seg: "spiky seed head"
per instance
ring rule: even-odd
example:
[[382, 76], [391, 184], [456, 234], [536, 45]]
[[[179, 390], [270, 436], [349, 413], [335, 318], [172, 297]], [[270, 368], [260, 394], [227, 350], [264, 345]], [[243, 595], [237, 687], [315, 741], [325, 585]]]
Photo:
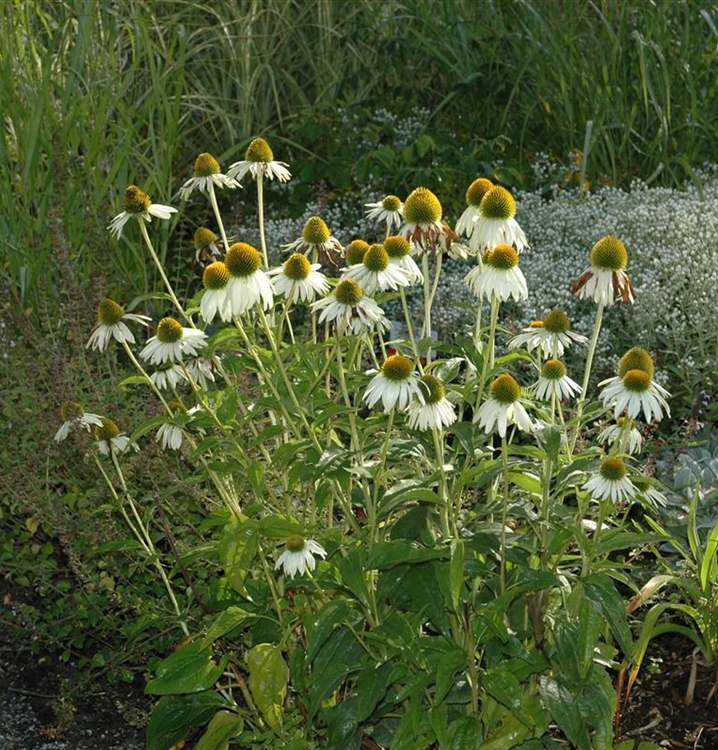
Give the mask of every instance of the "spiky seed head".
[[644, 393], [649, 390], [651, 383], [651, 375], [645, 371], [640, 369], [631, 369], [622, 378], [624, 387], [629, 391], [636, 393]]
[[490, 387], [490, 395], [494, 400], [506, 405], [513, 404], [519, 400], [521, 391], [519, 384], [509, 373], [503, 373], [493, 380]]
[[414, 368], [414, 364], [410, 358], [397, 354], [387, 357], [382, 367], [382, 373], [384, 377], [393, 382], [398, 382], [406, 380], [411, 376]]
[[618, 375], [622, 377], [631, 370], [641, 370], [649, 374], [650, 377], [654, 376], [655, 368], [652, 357], [646, 350], [639, 347], [632, 347], [620, 359], [618, 365]]
[[519, 254], [512, 246], [505, 244], [500, 244], [484, 253], [483, 260], [486, 264], [497, 270], [509, 270], [517, 266], [519, 262]]
[[384, 242], [384, 246], [390, 258], [400, 259], [410, 255], [410, 245], [408, 240], [404, 237], [400, 235], [394, 235], [387, 238]]
[[215, 174], [219, 174], [221, 170], [219, 162], [209, 153], [201, 153], [196, 159], [194, 165], [194, 177], [209, 177]]
[[61, 408], [61, 417], [64, 422], [81, 418], [84, 413], [84, 409], [80, 403], [72, 401], [67, 401], [62, 403]]
[[360, 285], [352, 279], [344, 279], [338, 283], [335, 292], [336, 300], [340, 303], [352, 307], [358, 304], [362, 298], [364, 293]]
[[606, 236], [599, 240], [591, 249], [589, 259], [592, 266], [600, 270], [619, 271], [623, 270], [627, 267], [628, 257], [625, 245], [616, 236]]
[[314, 216], [306, 222], [302, 232], [302, 236], [305, 242], [311, 245], [320, 245], [328, 241], [330, 237], [330, 231], [326, 223], [320, 217]]
[[118, 436], [120, 431], [115, 422], [108, 418], [102, 416], [102, 426], [95, 426], [95, 436], [98, 441], [108, 441]]
[[163, 343], [174, 343], [180, 340], [183, 335], [183, 329], [181, 324], [173, 318], [169, 317], [165, 317], [158, 323], [156, 331], [156, 336], [159, 341]]
[[494, 186], [488, 190], [482, 198], [479, 206], [481, 215], [487, 219], [495, 219], [508, 220], [514, 218], [516, 214], [516, 204], [514, 199], [510, 192], [501, 186]]
[[554, 380], [559, 380], [567, 375], [567, 371], [563, 362], [557, 359], [549, 359], [542, 365], [541, 374], [543, 378]]
[[308, 277], [312, 270], [310, 261], [302, 253], [294, 253], [283, 263], [283, 272], [291, 281], [303, 281]]
[[443, 214], [443, 210], [440, 201], [431, 191], [424, 187], [417, 187], [407, 198], [404, 205], [404, 216], [406, 221], [411, 224], [420, 225], [431, 225], [441, 221]]
[[372, 244], [365, 254], [363, 260], [364, 266], [369, 270], [377, 273], [385, 270], [389, 264], [389, 256], [383, 244]]
[[443, 383], [439, 378], [425, 373], [420, 379], [419, 384], [425, 404], [430, 405], [440, 402], [445, 396], [445, 388]]
[[382, 201], [382, 208], [388, 211], [394, 212], [398, 211], [401, 207], [401, 200], [397, 196], [391, 195], [387, 195]]
[[230, 271], [224, 262], [217, 261], [210, 264], [204, 269], [203, 276], [203, 284], [206, 290], [219, 290], [226, 287], [230, 279]]
[[100, 324], [107, 326], [113, 326], [121, 322], [124, 315], [124, 310], [118, 303], [108, 298], [103, 298], [100, 302], [98, 308], [98, 320]]
[[213, 231], [205, 227], [200, 227], [195, 231], [193, 240], [195, 249], [199, 251], [207, 247], [217, 241], [218, 237]]
[[300, 535], [291, 535], [286, 541], [285, 545], [287, 550], [291, 552], [301, 552], [305, 546], [305, 542], [304, 538]]
[[604, 459], [601, 464], [600, 473], [603, 478], [609, 481], [618, 481], [624, 478], [627, 473], [627, 469], [623, 460], [617, 457], [613, 456]]
[[552, 333], [565, 333], [569, 331], [570, 327], [570, 321], [566, 313], [562, 310], [557, 309], [550, 312], [544, 317], [543, 321], [545, 329]]
[[363, 262], [364, 256], [370, 247], [368, 243], [362, 239], [354, 239], [347, 247], [345, 253], [345, 259], [347, 266], [354, 265]]
[[237, 277], [248, 277], [255, 273], [261, 266], [262, 258], [261, 254], [253, 247], [246, 243], [240, 242], [234, 244], [229, 248], [224, 261], [229, 270], [231, 275]]
[[466, 191], [465, 195], [466, 205], [473, 207], [478, 208], [485, 194], [494, 187], [493, 183], [486, 178], [479, 178], [473, 181]]
[[245, 160], [253, 162], [266, 163], [273, 161], [274, 155], [272, 150], [266, 140], [260, 137], [253, 140], [246, 149], [245, 156]]
[[131, 185], [125, 189], [123, 200], [123, 207], [126, 212], [130, 214], [138, 214], [146, 212], [150, 206], [152, 202], [149, 195], [144, 191], [135, 185]]

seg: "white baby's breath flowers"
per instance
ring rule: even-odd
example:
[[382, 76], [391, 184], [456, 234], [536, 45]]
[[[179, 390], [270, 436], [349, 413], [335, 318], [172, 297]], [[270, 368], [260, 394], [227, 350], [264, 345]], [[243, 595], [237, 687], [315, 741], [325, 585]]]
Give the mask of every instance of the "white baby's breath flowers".
[[241, 186], [238, 181], [222, 173], [219, 162], [209, 153], [202, 153], [195, 160], [193, 177], [186, 181], [180, 190], [180, 196], [182, 200], [186, 200], [194, 190], [198, 189], [207, 196], [215, 188], [226, 188], [233, 189]]
[[383, 244], [372, 244], [364, 254], [361, 262], [350, 266], [344, 271], [343, 276], [357, 281], [367, 294], [373, 294], [378, 291], [396, 290], [409, 285], [409, 279], [407, 275], [398, 264], [391, 263], [390, 257]]
[[129, 437], [122, 433], [115, 422], [103, 416], [101, 425], [95, 427], [96, 446], [99, 452], [104, 455], [110, 455], [113, 453], [122, 453], [129, 449], [137, 451], [140, 450], [136, 443], [130, 441]]
[[407, 422], [410, 428], [423, 431], [430, 430], [439, 430], [449, 426], [455, 422], [457, 418], [454, 407], [447, 398], [444, 383], [438, 378], [428, 373], [419, 378], [418, 387], [408, 410]]
[[293, 535], [286, 540], [285, 550], [275, 562], [275, 570], [281, 567], [285, 575], [292, 578], [297, 574], [303, 575], [308, 571], [313, 571], [316, 566], [315, 555], [325, 558], [327, 553], [323, 547], [316, 541], [312, 539], [306, 539], [300, 535]]
[[402, 412], [407, 409], [416, 395], [419, 387], [419, 380], [414, 372], [414, 364], [409, 358], [399, 354], [395, 354], [387, 357], [380, 371], [376, 373], [368, 385], [363, 397], [367, 404], [372, 409], [380, 400], [385, 413], [389, 413], [392, 409]]
[[477, 297], [489, 300], [497, 299], [502, 302], [512, 298], [518, 301], [528, 298], [528, 290], [525, 277], [518, 266], [519, 260], [519, 253], [511, 246], [504, 243], [484, 252], [481, 264], [473, 268], [464, 279], [465, 283]]
[[253, 247], [246, 243], [241, 242], [231, 245], [227, 253], [224, 262], [230, 273], [230, 279], [227, 287], [228, 305], [232, 316], [243, 314], [259, 303], [265, 311], [272, 307], [274, 297], [271, 283], [266, 274], [260, 267], [262, 260], [261, 254]]
[[325, 275], [319, 271], [321, 267], [319, 263], [312, 264], [305, 256], [299, 253], [293, 253], [282, 265], [267, 272], [270, 281], [275, 294], [283, 297], [292, 303], [302, 302], [311, 303], [319, 296], [325, 296], [329, 291], [330, 287]]
[[69, 435], [71, 430], [77, 427], [91, 433], [93, 427], [103, 426], [102, 417], [92, 413], [85, 412], [81, 405], [76, 402], [64, 402], [61, 407], [61, 414], [63, 422], [57, 431], [54, 436], [54, 441], [58, 443], [66, 439]]
[[161, 365], [168, 362], [179, 362], [186, 356], [196, 356], [206, 343], [207, 337], [203, 331], [191, 328], [184, 328], [175, 318], [165, 317], [158, 323], [155, 336], [150, 339], [140, 353], [141, 358], [155, 365]]
[[502, 438], [506, 436], [508, 425], [514, 424], [523, 431], [532, 432], [535, 426], [521, 402], [521, 389], [517, 381], [509, 373], [503, 373], [494, 379], [489, 388], [489, 397], [480, 407], [474, 417], [474, 422], [478, 421], [480, 426], [487, 434], [496, 429]]
[[123, 211], [114, 217], [107, 228], [115, 238], [119, 239], [125, 226], [130, 219], [134, 218], [142, 222], [150, 223], [153, 217], [165, 220], [170, 219], [171, 215], [177, 212], [176, 208], [160, 204], [154, 204], [147, 193], [135, 185], [130, 185], [125, 191], [123, 199]]
[[594, 473], [584, 484], [583, 488], [588, 491], [595, 500], [610, 500], [614, 503], [630, 501], [636, 495], [636, 488], [628, 477], [626, 465], [620, 457], [610, 456], [603, 460], [598, 472]]
[[227, 175], [238, 180], [242, 180], [246, 174], [250, 174], [256, 180], [260, 177], [265, 177], [270, 180], [276, 179], [283, 183], [292, 179], [286, 163], [274, 160], [274, 155], [267, 141], [263, 138], [255, 138], [246, 149], [244, 160], [233, 163], [228, 169]]
[[120, 343], [135, 344], [135, 338], [125, 321], [136, 322], [147, 326], [151, 318], [144, 315], [125, 313], [123, 309], [119, 304], [108, 298], [103, 298], [98, 307], [98, 323], [89, 338], [86, 347], [96, 350], [104, 351], [113, 339]]
[[627, 303], [633, 303], [635, 299], [635, 288], [633, 283], [626, 272], [628, 257], [625, 245], [617, 238], [613, 236], [606, 236], [599, 240], [593, 247], [589, 255], [590, 267], [573, 284], [572, 291], [580, 299], [592, 300], [597, 303], [608, 306], [620, 301]]
[[505, 244], [514, 246], [519, 253], [528, 246], [528, 242], [523, 231], [515, 219], [516, 211], [516, 203], [510, 192], [501, 186], [493, 186], [483, 194], [479, 206], [479, 216], [473, 226], [469, 241], [471, 249], [480, 251], [493, 248], [498, 245]]
[[564, 399], [568, 399], [581, 393], [581, 386], [567, 376], [567, 371], [564, 363], [557, 359], [550, 359], [542, 364], [540, 378], [532, 388], [538, 398], [545, 401], [555, 398], [560, 401]]
[[403, 203], [397, 196], [391, 195], [387, 195], [382, 201], [367, 203], [364, 205], [368, 209], [365, 213], [366, 218], [386, 225], [387, 233], [389, 233], [393, 226], [400, 227], [403, 219]]
[[340, 333], [348, 332], [354, 334], [360, 334], [380, 328], [389, 330], [391, 325], [381, 307], [371, 298], [366, 295], [359, 284], [351, 279], [342, 279], [337, 285], [333, 292], [328, 296], [313, 303], [311, 307], [313, 311], [319, 312], [319, 323], [326, 321], [335, 323]]

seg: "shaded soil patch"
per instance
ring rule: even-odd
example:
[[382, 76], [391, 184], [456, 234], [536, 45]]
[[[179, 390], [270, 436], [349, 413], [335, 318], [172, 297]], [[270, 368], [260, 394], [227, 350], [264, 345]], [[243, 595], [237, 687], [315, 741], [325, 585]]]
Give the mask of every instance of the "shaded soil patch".
[[[620, 725], [621, 739], [651, 741], [669, 749], [690, 748], [697, 750], [718, 750], [718, 695], [714, 689], [718, 675], [716, 666], [708, 667], [701, 663], [699, 656], [694, 656], [692, 644], [685, 639], [666, 636], [655, 640], [644, 662], [643, 668], [623, 710]], [[693, 702], [688, 703], [686, 698], [690, 683], [694, 684]]]

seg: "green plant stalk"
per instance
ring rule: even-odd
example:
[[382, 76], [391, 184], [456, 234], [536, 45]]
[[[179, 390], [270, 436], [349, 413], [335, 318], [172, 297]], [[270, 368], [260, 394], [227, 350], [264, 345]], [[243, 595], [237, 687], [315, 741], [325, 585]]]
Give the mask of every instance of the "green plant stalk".
[[477, 410], [481, 404], [481, 400], [485, 389], [487, 374], [494, 368], [495, 344], [495, 340], [499, 309], [500, 305], [500, 300], [494, 296], [491, 300], [490, 324], [487, 345], [484, 350], [479, 386], [476, 402], [475, 401]]
[[178, 299], [169, 280], [166, 275], [162, 264], [153, 246], [147, 230], [145, 221], [141, 220], [139, 222], [140, 228], [143, 238], [157, 269], [159, 272], [171, 300], [180, 314], [192, 328], [197, 328], [189, 315], [185, 311]]
[[597, 346], [602, 323], [605, 304], [602, 299], [597, 306], [594, 328], [587, 355], [583, 380], [575, 418], [576, 422], [573, 436], [569, 443], [571, 452], [573, 452], [580, 431], [581, 423], [581, 418], [586, 400], [586, 396], [591, 373], [592, 365]]
[[399, 291], [401, 302], [410, 342], [415, 358], [421, 369], [420, 359], [418, 353], [413, 326], [410, 313], [407, 302], [405, 289], [402, 287]]
[[502, 468], [503, 472], [503, 482], [501, 524], [501, 548], [500, 571], [500, 590], [503, 594], [506, 589], [507, 550], [506, 531], [508, 519], [509, 487], [508, 443], [505, 434], [501, 439]]
[[260, 239], [260, 243], [262, 251], [263, 260], [265, 268], [269, 268], [269, 264], [268, 255], [265, 232], [263, 185], [263, 172], [260, 170], [256, 178], [257, 195], [258, 205], [258, 222]]
[[214, 183], [210, 182], [209, 187], [208, 195], [220, 232], [225, 250], [225, 254], [229, 249], [229, 245], [224, 226], [220, 211], [219, 210]]
[[451, 501], [444, 464], [444, 449], [442, 435], [442, 431], [436, 427], [432, 432], [439, 476], [439, 490], [442, 503], [441, 522], [443, 535], [445, 539], [450, 539], [453, 533], [454, 538], [458, 538], [458, 530], [456, 526], [456, 514], [452, 506]]
[[137, 526], [131, 521], [124, 508], [120, 498], [104, 468], [95, 455], [95, 461], [113, 496], [124, 519], [148, 557], [152, 557], [154, 565], [162, 580], [176, 614], [181, 628], [185, 636], [189, 636], [189, 630], [182, 616], [181, 611], [170, 582], [160, 561], [159, 555], [138, 513], [133, 500], [129, 492], [117, 458], [110, 445], [110, 456], [122, 488], [123, 496], [129, 505], [136, 522]]

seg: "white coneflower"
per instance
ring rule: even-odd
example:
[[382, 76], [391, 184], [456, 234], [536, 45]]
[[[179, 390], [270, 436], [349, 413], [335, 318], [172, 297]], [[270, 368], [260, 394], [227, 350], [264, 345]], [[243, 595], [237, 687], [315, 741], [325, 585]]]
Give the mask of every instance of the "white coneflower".
[[312, 303], [317, 296], [327, 295], [330, 287], [325, 275], [320, 272], [320, 263], [313, 264], [303, 255], [299, 253], [293, 253], [281, 266], [268, 271], [267, 275], [270, 279], [275, 294], [283, 296], [292, 303], [301, 302]]
[[122, 433], [114, 421], [103, 417], [101, 425], [95, 427], [96, 446], [100, 453], [104, 455], [109, 455], [113, 452], [121, 453], [125, 451], [129, 448], [137, 451], [139, 448], [136, 443], [131, 443], [129, 437]]
[[451, 426], [457, 419], [454, 407], [446, 397], [446, 390], [443, 382], [438, 378], [428, 373], [420, 377], [415, 396], [409, 407], [407, 421], [410, 428], [421, 430], [433, 430]]
[[509, 373], [502, 373], [490, 384], [489, 397], [480, 407], [474, 417], [486, 434], [497, 428], [499, 434], [502, 438], [506, 436], [508, 424], [514, 424], [523, 431], [532, 432], [535, 427], [520, 400], [521, 394], [521, 389], [517, 381]]
[[393, 235], [385, 239], [384, 246], [389, 256], [390, 263], [395, 264], [405, 273], [410, 284], [423, 284], [424, 279], [423, 274], [414, 260], [411, 256], [411, 246], [408, 240], [404, 237], [400, 235]]
[[619, 441], [620, 451], [630, 454], [637, 454], [642, 451], [643, 439], [641, 432], [636, 428], [634, 420], [626, 417], [619, 417], [615, 424], [609, 425], [598, 434], [597, 439], [599, 443], [611, 446]]
[[597, 501], [609, 499], [613, 502], [619, 501], [624, 502], [629, 501], [635, 496], [636, 488], [627, 476], [627, 469], [623, 460], [618, 457], [613, 456], [603, 459], [599, 471], [592, 475], [583, 486]]
[[186, 380], [185, 374], [182, 365], [178, 363], [165, 363], [165, 364], [157, 366], [155, 370], [150, 374], [150, 378], [157, 388], [161, 390], [176, 388], [178, 384]]
[[232, 316], [240, 315], [260, 303], [264, 310], [268, 310], [273, 304], [273, 293], [272, 286], [266, 274], [260, 267], [262, 260], [261, 254], [253, 247], [247, 243], [239, 242], [230, 246], [224, 261], [230, 273], [230, 278], [227, 290], [229, 308]]
[[270, 180], [276, 179], [280, 182], [287, 182], [292, 178], [286, 163], [274, 160], [274, 155], [267, 141], [263, 138], [255, 138], [249, 145], [245, 153], [245, 159], [232, 164], [228, 169], [228, 175], [241, 181], [248, 172], [256, 180], [260, 175]]
[[663, 419], [664, 413], [670, 416], [670, 410], [666, 398], [671, 396], [667, 390], [654, 381], [649, 373], [641, 369], [630, 369], [623, 375], [602, 381], [598, 386], [602, 389], [600, 395], [601, 400], [606, 407], [614, 409], [614, 418], [625, 412], [630, 418], [637, 418], [642, 410], [646, 422]]
[[175, 416], [171, 417], [158, 428], [155, 438], [156, 442], [160, 443], [163, 450], [180, 450], [184, 441], [184, 436], [183, 425], [186, 420], [185, 416], [189, 413], [181, 403], [176, 401], [171, 401], [168, 405]]
[[358, 282], [367, 294], [373, 294], [377, 291], [395, 290], [409, 285], [409, 279], [399, 265], [391, 263], [389, 255], [383, 244], [372, 244], [364, 254], [362, 262], [348, 267], [344, 272], [344, 277], [353, 279]]
[[470, 240], [480, 215], [479, 209], [481, 201], [484, 196], [494, 185], [489, 179], [483, 178], [477, 178], [469, 187], [465, 194], [465, 199], [467, 206], [455, 226], [455, 230], [458, 235], [464, 236]]
[[387, 195], [382, 201], [369, 203], [364, 205], [368, 209], [365, 213], [367, 219], [376, 221], [385, 224], [388, 232], [390, 232], [393, 226], [400, 227], [403, 219], [403, 203], [397, 196], [391, 195]]
[[[185, 361], [184, 365], [193, 382], [203, 388], [207, 387], [209, 382], [215, 382], [214, 368], [217, 364], [217, 358], [196, 357]], [[192, 412], [191, 408], [188, 413]]]
[[372, 299], [365, 295], [360, 285], [352, 279], [344, 279], [339, 282], [333, 292], [328, 296], [312, 304], [312, 310], [320, 312], [319, 323], [326, 321], [335, 322], [340, 333], [347, 331], [353, 334], [358, 334], [378, 328], [389, 330], [391, 325], [381, 307]]
[[501, 244], [515, 245], [517, 252], [521, 252], [528, 244], [525, 234], [515, 219], [516, 211], [516, 203], [510, 192], [501, 186], [494, 186], [487, 191], [481, 199], [479, 207], [479, 217], [475, 223], [470, 238], [470, 247], [474, 250], [482, 250], [489, 249]]
[[384, 412], [388, 413], [395, 408], [399, 411], [405, 411], [411, 403], [419, 387], [419, 380], [414, 372], [414, 363], [408, 358], [399, 354], [388, 356], [380, 371], [376, 373], [368, 385], [363, 398], [371, 409], [381, 400]]
[[606, 236], [598, 241], [593, 247], [590, 253], [590, 268], [582, 274], [572, 286], [572, 292], [580, 299], [588, 299], [608, 306], [620, 301], [627, 303], [633, 303], [635, 299], [635, 286], [625, 271], [628, 261], [626, 246], [617, 238], [613, 236]]
[[325, 559], [327, 553], [319, 543], [311, 539], [306, 539], [300, 535], [293, 535], [286, 540], [285, 550], [280, 556], [275, 564], [275, 570], [282, 567], [285, 575], [292, 578], [298, 573], [303, 576], [307, 571], [313, 571], [316, 566], [315, 554]]
[[358, 238], [351, 241], [346, 247], [344, 260], [347, 267], [361, 263], [370, 246], [365, 240]]
[[220, 249], [217, 243], [219, 238], [213, 231], [206, 227], [199, 227], [195, 232], [193, 238], [193, 244], [195, 248], [195, 261], [203, 265], [210, 263], [216, 260], [221, 260], [223, 253]]
[[215, 261], [207, 266], [203, 272], [203, 285], [205, 290], [200, 302], [200, 313], [205, 322], [211, 323], [217, 314], [225, 322], [231, 321], [232, 313], [228, 291], [229, 283], [231, 276], [229, 269], [223, 261]]
[[425, 253], [434, 254], [448, 252], [453, 244], [458, 238], [455, 232], [442, 221], [443, 209], [439, 200], [430, 190], [424, 187], [417, 187], [407, 198], [404, 204], [404, 218], [405, 222], [399, 233], [408, 239], [414, 246], [419, 257]]
[[133, 321], [147, 326], [151, 318], [144, 315], [125, 313], [123, 309], [119, 304], [108, 298], [103, 298], [98, 307], [98, 324], [92, 332], [86, 345], [94, 350], [104, 351], [112, 339], [120, 343], [135, 343], [134, 336], [124, 321]]
[[563, 362], [557, 359], [549, 359], [542, 365], [540, 378], [532, 389], [540, 400], [549, 400], [554, 396], [559, 400], [568, 399], [581, 393], [581, 386], [568, 377], [566, 368]]
[[194, 176], [185, 182], [180, 191], [181, 200], [186, 200], [194, 190], [198, 189], [205, 194], [209, 194], [211, 188], [237, 188], [241, 185], [237, 180], [222, 173], [219, 162], [210, 153], [202, 153], [196, 159], [194, 165]]
[[495, 298], [503, 302], [512, 297], [517, 301], [528, 298], [528, 289], [524, 275], [518, 266], [519, 260], [519, 254], [511, 245], [501, 244], [485, 252], [482, 259], [482, 265], [474, 267], [465, 277], [464, 282], [478, 298], [485, 298], [490, 301]]
[[76, 402], [64, 402], [61, 407], [61, 415], [63, 422], [55, 434], [53, 439], [58, 443], [66, 439], [69, 435], [72, 429], [78, 427], [90, 433], [94, 427], [102, 426], [102, 417], [98, 415], [85, 412], [80, 404]]
[[185, 328], [176, 320], [170, 317], [165, 317], [158, 323], [155, 334], [141, 351], [139, 356], [155, 365], [160, 365], [166, 362], [180, 362], [185, 355], [196, 356], [199, 350], [205, 345], [207, 337], [203, 331], [190, 328]]
[[316, 215], [308, 219], [303, 228], [301, 237], [282, 247], [289, 253], [297, 252], [306, 255], [312, 254], [313, 261], [318, 262], [323, 266], [337, 267], [340, 259], [344, 256], [344, 249], [341, 244], [331, 233], [325, 221]]
[[557, 358], [562, 356], [566, 348], [575, 343], [585, 343], [589, 340], [584, 336], [570, 330], [570, 321], [564, 310], [552, 310], [538, 323], [532, 322], [528, 329], [524, 329], [522, 333], [514, 337], [509, 343], [509, 349], [513, 349], [524, 344], [529, 352], [538, 347], [543, 356]]
[[120, 238], [125, 225], [131, 218], [150, 223], [153, 216], [160, 219], [168, 220], [172, 214], [177, 212], [176, 208], [159, 204], [154, 204], [147, 193], [135, 185], [131, 185], [126, 189], [123, 199], [123, 211], [112, 219], [107, 228], [116, 239]]

